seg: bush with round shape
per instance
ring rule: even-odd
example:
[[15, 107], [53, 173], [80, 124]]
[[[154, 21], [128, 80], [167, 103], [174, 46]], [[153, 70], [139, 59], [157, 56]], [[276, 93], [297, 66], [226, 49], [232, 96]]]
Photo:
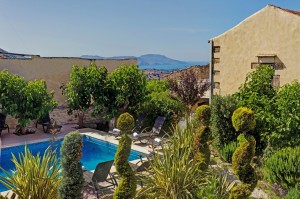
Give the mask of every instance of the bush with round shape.
[[126, 133], [130, 131], [134, 128], [134, 120], [133, 116], [126, 112], [126, 113], [121, 114], [118, 119], [117, 122], [117, 128], [121, 130], [122, 132]]
[[207, 126], [209, 125], [209, 123], [211, 115], [211, 110], [209, 106], [207, 105], [204, 105], [200, 106], [196, 109], [195, 114], [196, 118], [200, 123], [201, 124]]
[[233, 154], [232, 159], [232, 164], [234, 172], [242, 183], [238, 185], [232, 189], [230, 195], [229, 199], [244, 199], [249, 197], [257, 184], [257, 176], [254, 169], [250, 164], [255, 154], [256, 143], [255, 138], [251, 135], [245, 133], [255, 128], [255, 119], [252, 110], [242, 107], [234, 111], [232, 118], [233, 125], [236, 130], [242, 132], [237, 138], [239, 145]]
[[266, 161], [264, 165], [264, 169], [265, 177], [272, 183], [278, 183], [284, 187], [285, 188], [289, 188], [293, 187], [298, 183], [300, 183], [300, 146], [294, 148], [288, 147], [289, 148], [284, 148], [276, 152]]
[[61, 164], [63, 169], [62, 172], [62, 181], [58, 189], [58, 199], [82, 199], [82, 190], [84, 181], [83, 174], [82, 166], [80, 160], [82, 153], [82, 139], [80, 133], [77, 131], [73, 131], [66, 135], [62, 144], [61, 151]]
[[250, 109], [245, 107], [241, 107], [237, 109], [236, 109], [233, 114], [232, 117], [232, 122], [233, 126], [236, 130], [237, 131], [244, 133], [254, 129], [256, 124], [256, 119], [255, 121], [254, 112]]

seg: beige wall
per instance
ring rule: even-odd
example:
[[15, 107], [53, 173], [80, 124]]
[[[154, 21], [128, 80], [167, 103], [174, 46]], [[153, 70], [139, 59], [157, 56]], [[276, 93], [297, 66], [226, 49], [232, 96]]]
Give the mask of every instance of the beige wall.
[[213, 64], [213, 69], [215, 72], [213, 78], [215, 82], [220, 82], [220, 89], [214, 89], [214, 93], [224, 95], [236, 92], [241, 84], [245, 82], [246, 74], [254, 70], [255, 69], [251, 69], [251, 62], [258, 62], [258, 54], [277, 54], [276, 61], [284, 64], [284, 69], [275, 71], [275, 75], [280, 75], [280, 86], [289, 82], [300, 79], [300, 16], [295, 14], [290, 13], [274, 6], [268, 6], [246, 19], [235, 27], [219, 36], [212, 39], [214, 46], [220, 46], [220, 52], [213, 53], [213, 58], [219, 58], [219, 63]]
[[26, 80], [43, 79], [46, 81], [48, 90], [55, 90], [55, 98], [58, 102], [60, 106], [65, 103], [65, 98], [62, 96], [60, 88], [61, 84], [68, 82], [72, 66], [73, 65], [80, 65], [88, 66], [93, 60], [97, 66], [104, 65], [108, 70], [108, 72], [112, 72], [115, 69], [122, 64], [137, 64], [137, 59], [100, 59], [94, 60], [77, 58], [61, 57], [46, 57], [32, 56], [32, 59], [0, 59], [0, 70], [7, 69], [9, 72], [18, 74], [24, 77]]
[[[62, 96], [60, 88], [61, 84], [65, 83], [69, 80], [69, 76], [71, 71], [72, 65], [80, 65], [88, 66], [93, 60], [98, 66], [105, 65], [109, 72], [113, 72], [112, 71], [122, 64], [137, 64], [137, 59], [99, 59], [95, 60], [83, 59], [79, 58], [59, 57], [46, 57], [32, 56], [32, 59], [0, 59], [0, 70], [6, 69], [10, 72], [23, 76], [26, 80], [43, 79], [45, 80], [47, 84], [48, 90], [55, 90], [55, 98], [58, 102], [59, 106], [65, 104], [65, 100], [64, 96]], [[69, 115], [67, 114], [68, 108], [59, 108], [61, 109], [56, 109], [49, 115], [53, 118], [60, 124], [77, 123], [77, 119], [75, 114]], [[15, 128], [17, 124], [17, 120], [10, 116], [7, 116], [6, 122], [11, 128]], [[100, 122], [100, 118], [94, 118], [87, 114], [85, 119], [85, 123], [93, 123]], [[30, 125], [34, 125], [35, 121], [31, 121]]]

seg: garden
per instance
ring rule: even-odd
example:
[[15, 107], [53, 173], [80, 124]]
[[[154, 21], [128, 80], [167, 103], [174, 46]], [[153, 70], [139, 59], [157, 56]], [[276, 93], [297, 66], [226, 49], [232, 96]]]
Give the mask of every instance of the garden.
[[[206, 83], [199, 84], [193, 74], [183, 74], [178, 81], [170, 80], [146, 80], [145, 75], [134, 65], [122, 65], [109, 74], [104, 66], [99, 67], [92, 63], [90, 66], [73, 66], [69, 82], [62, 87], [70, 113], [77, 112], [79, 127], [84, 127], [84, 118], [90, 109], [94, 116], [100, 116], [105, 120], [117, 118], [117, 126], [122, 132], [114, 162], [119, 183], [113, 194], [113, 198], [170, 198], [178, 199], [182, 198], [239, 199], [250, 198], [255, 187], [261, 189], [271, 198], [295, 199], [300, 198], [300, 92], [300, 84], [295, 81], [278, 88], [272, 86], [274, 70], [271, 66], [261, 66], [249, 74], [237, 93], [226, 96], [214, 95], [210, 105], [202, 105], [193, 113], [192, 106], [209, 87]], [[83, 191], [83, 172], [80, 160], [82, 153], [82, 138], [78, 132], [73, 132], [66, 135], [62, 145], [60, 163], [51, 149], [42, 156], [34, 156], [26, 149], [20, 160], [13, 158], [17, 170], [13, 174], [7, 173], [7, 177], [0, 177], [0, 182], [13, 191], [20, 199], [37, 198], [75, 198], [89, 197]], [[57, 106], [52, 92], [47, 92], [45, 81], [26, 81], [20, 76], [1, 71], [0, 75], [1, 109], [3, 113], [12, 115], [19, 119], [20, 129], [24, 129], [30, 120], [37, 119]], [[150, 166], [146, 174], [141, 179], [143, 186], [138, 186], [136, 174], [129, 165], [128, 158], [132, 143], [131, 133], [135, 125], [135, 119], [141, 114], [147, 114], [148, 124], [152, 124], [157, 116], [164, 116], [168, 119], [164, 129], [164, 140], [147, 160]], [[231, 171], [237, 180], [229, 180], [227, 169]], [[186, 118], [184, 127], [176, 125], [182, 118]], [[215, 164], [221, 160], [222, 164]]]

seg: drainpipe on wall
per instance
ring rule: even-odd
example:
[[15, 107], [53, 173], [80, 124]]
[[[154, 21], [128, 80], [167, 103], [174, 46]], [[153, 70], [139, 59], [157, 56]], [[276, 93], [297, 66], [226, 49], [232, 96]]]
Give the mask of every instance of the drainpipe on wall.
[[208, 43], [210, 43], [210, 55], [209, 70], [209, 75], [210, 87], [209, 100], [209, 104], [211, 104], [211, 102], [213, 94], [213, 89], [214, 85], [213, 81], [214, 83], [213, 76], [213, 40], [208, 40]]

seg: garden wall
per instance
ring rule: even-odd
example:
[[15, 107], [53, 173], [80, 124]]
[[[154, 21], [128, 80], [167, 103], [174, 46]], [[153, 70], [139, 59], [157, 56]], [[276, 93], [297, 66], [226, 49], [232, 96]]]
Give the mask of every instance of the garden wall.
[[[97, 66], [103, 65], [107, 68], [108, 72], [112, 72], [115, 69], [122, 64], [130, 65], [131, 64], [137, 64], [137, 59], [133, 58], [127, 59], [87, 59], [67, 57], [42, 57], [35, 55], [29, 58], [23, 59], [0, 59], [0, 71], [5, 69], [9, 71], [10, 73], [14, 73], [23, 76], [27, 80], [42, 79], [46, 81], [48, 90], [52, 90], [55, 92], [54, 97], [58, 102], [59, 107], [65, 106], [65, 98], [62, 94], [60, 87], [62, 84], [66, 84], [69, 80], [70, 73], [73, 65], [85, 66], [89, 66], [91, 62], [95, 62]], [[49, 115], [52, 117], [60, 124], [77, 123], [77, 119], [74, 114], [70, 116], [67, 113], [67, 108], [60, 108], [55, 110]], [[6, 122], [10, 128], [14, 128], [17, 124], [17, 120], [9, 116], [7, 116]], [[96, 123], [100, 119], [90, 117], [88, 113], [85, 119], [85, 123]]]
[[[78, 120], [78, 119], [75, 113], [71, 114], [73, 115], [68, 115], [68, 108], [56, 108], [58, 109], [54, 109], [54, 111], [50, 113], [50, 118], [53, 118], [57, 123], [58, 124], [77, 124]], [[88, 125], [90, 127], [92, 127], [96, 128], [96, 123], [100, 123], [102, 120], [102, 118], [100, 117], [92, 117], [91, 115], [91, 111], [89, 111], [85, 116], [84, 123]], [[6, 121], [9, 127], [15, 129], [15, 128], [18, 123], [16, 119], [10, 116], [7, 116]], [[27, 126], [35, 126], [35, 121], [31, 121], [29, 125]]]

